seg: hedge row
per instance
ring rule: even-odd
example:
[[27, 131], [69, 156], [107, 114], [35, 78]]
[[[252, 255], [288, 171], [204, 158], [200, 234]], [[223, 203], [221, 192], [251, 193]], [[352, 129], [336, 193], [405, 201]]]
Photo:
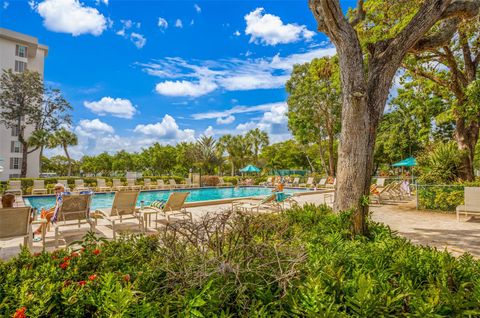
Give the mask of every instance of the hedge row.
[[419, 209], [438, 210], [452, 212], [456, 210], [456, 207], [464, 203], [464, 187], [468, 186], [473, 187], [480, 187], [480, 182], [470, 182], [472, 183], [467, 183], [447, 185], [418, 185], [418, 205]]

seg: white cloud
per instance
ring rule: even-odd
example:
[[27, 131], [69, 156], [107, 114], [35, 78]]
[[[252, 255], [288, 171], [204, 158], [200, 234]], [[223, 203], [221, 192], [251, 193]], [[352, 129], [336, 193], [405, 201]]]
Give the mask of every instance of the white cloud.
[[158, 20], [158, 25], [160, 28], [161, 29], [166, 29], [168, 28], [168, 24], [167, 20], [161, 17], [159, 17]]
[[155, 89], [157, 93], [167, 96], [185, 96], [196, 97], [204, 95], [213, 91], [218, 87], [215, 83], [205, 80], [201, 80], [197, 82], [192, 82], [181, 80], [183, 81], [165, 81], [157, 84]]
[[309, 40], [316, 34], [312, 31], [308, 30], [305, 25], [289, 24], [284, 24], [279, 17], [271, 14], [267, 14], [263, 8], [258, 8], [244, 16], [246, 23], [245, 35], [251, 35], [250, 42], [271, 45], [283, 44], [296, 42], [302, 39]]
[[239, 36], [242, 34], [238, 31], [240, 30], [236, 30], [234, 33], [235, 36]]
[[46, 28], [51, 31], [65, 33], [69, 33], [75, 36], [86, 34], [91, 34], [95, 36], [100, 36], [107, 27], [107, 19], [96, 9], [91, 7], [85, 6], [77, 0], [45, 0], [37, 4], [33, 1], [29, 2], [29, 5], [38, 12], [43, 19], [43, 23]]
[[201, 13], [202, 9], [201, 8], [198, 4], [194, 4], [194, 7], [197, 13]]
[[215, 132], [212, 126], [208, 126], [207, 129], [206, 128], [203, 134], [204, 135], [208, 137], [211, 137], [215, 135]]
[[175, 27], [179, 28], [183, 28], [183, 25], [182, 20], [178, 19], [177, 19], [175, 23]]
[[3, 9], [6, 10], [8, 8], [9, 4], [9, 2], [5, 1], [3, 3]]
[[145, 37], [143, 35], [133, 32], [132, 32], [130, 36], [130, 39], [138, 49], [140, 49], [144, 47], [147, 41]]
[[234, 122], [235, 121], [235, 117], [231, 115], [230, 115], [226, 117], [218, 117], [216, 121], [216, 123], [220, 125], [225, 124], [229, 124]]
[[180, 129], [174, 118], [170, 115], [166, 114], [161, 121], [154, 124], [138, 125], [135, 127], [134, 132], [160, 139], [169, 142], [191, 141], [195, 141], [195, 131], [191, 129], [186, 129], [184, 130]]
[[[167, 80], [157, 84], [157, 92], [162, 95], [173, 96], [183, 96], [198, 97], [209, 93], [217, 89], [223, 89], [229, 91], [282, 88], [289, 78], [293, 65], [308, 62], [315, 58], [334, 55], [336, 51], [334, 47], [319, 47], [302, 53], [298, 53], [283, 57], [278, 54], [269, 58], [251, 58], [245, 57], [245, 59], [234, 58], [222, 60], [187, 61], [181, 58], [167, 58], [144, 64], [140, 64], [148, 74]], [[178, 79], [176, 82], [171, 79]]]
[[116, 117], [130, 119], [132, 118], [136, 111], [130, 100], [126, 99], [107, 97], [103, 97], [101, 100], [92, 102], [85, 101], [84, 106], [89, 109], [93, 112], [99, 115], [110, 115]]
[[109, 3], [109, 0], [95, 0], [95, 3], [97, 6], [101, 4], [102, 3], [106, 5], [107, 7]]
[[114, 128], [106, 123], [105, 123], [101, 121], [97, 118], [98, 119], [88, 120], [80, 120], [79, 125], [76, 127], [82, 129], [83, 131], [92, 132], [98, 132], [114, 134]]
[[262, 112], [270, 110], [274, 107], [284, 104], [283, 102], [281, 103], [274, 103], [264, 104], [253, 106], [236, 106], [230, 109], [219, 111], [212, 111], [201, 113], [192, 114], [192, 118], [196, 120], [208, 119], [212, 119], [221, 117], [222, 118], [227, 117], [234, 114], [245, 114], [249, 113]]

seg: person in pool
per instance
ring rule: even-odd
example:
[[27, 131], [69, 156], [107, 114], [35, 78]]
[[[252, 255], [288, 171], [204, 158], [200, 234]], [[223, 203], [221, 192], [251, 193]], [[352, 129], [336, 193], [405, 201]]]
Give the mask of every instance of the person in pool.
[[[65, 192], [65, 187], [62, 183], [57, 183], [54, 187], [54, 192], [56, 197], [56, 201], [55, 206], [49, 209], [43, 209], [42, 208], [40, 217], [47, 220], [47, 223], [50, 222], [54, 222], [55, 220], [56, 215], [61, 205], [62, 201], [62, 196], [66, 194], [70, 194], [69, 192]], [[47, 226], [47, 224], [43, 224], [42, 223], [38, 229], [34, 231], [34, 241], [38, 241], [42, 238], [38, 237], [35, 237], [35, 235], [40, 235], [42, 232], [42, 228], [43, 226]]]

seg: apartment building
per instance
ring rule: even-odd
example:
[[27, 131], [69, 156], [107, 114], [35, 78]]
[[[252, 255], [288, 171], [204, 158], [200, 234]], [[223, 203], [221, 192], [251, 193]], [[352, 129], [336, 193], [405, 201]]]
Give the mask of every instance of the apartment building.
[[[44, 71], [44, 59], [48, 53], [48, 47], [39, 43], [37, 38], [2, 28], [0, 28], [0, 72], [6, 69], [11, 69], [17, 72], [22, 72], [27, 69], [31, 71], [38, 71], [43, 77]], [[8, 180], [9, 178], [20, 177], [22, 162], [22, 147], [18, 140], [18, 128], [7, 128], [0, 124], [0, 180]], [[31, 153], [28, 157], [28, 164], [27, 177], [38, 177], [40, 164], [39, 151]], [[26, 136], [32, 133], [34, 127], [27, 127], [26, 132]]]

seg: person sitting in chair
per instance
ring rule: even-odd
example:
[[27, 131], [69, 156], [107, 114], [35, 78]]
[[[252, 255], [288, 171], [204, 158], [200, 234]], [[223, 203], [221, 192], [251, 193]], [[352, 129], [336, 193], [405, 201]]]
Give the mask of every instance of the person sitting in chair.
[[11, 193], [7, 193], [3, 195], [1, 200], [2, 208], [12, 208], [14, 204], [15, 200], [15, 195]]

